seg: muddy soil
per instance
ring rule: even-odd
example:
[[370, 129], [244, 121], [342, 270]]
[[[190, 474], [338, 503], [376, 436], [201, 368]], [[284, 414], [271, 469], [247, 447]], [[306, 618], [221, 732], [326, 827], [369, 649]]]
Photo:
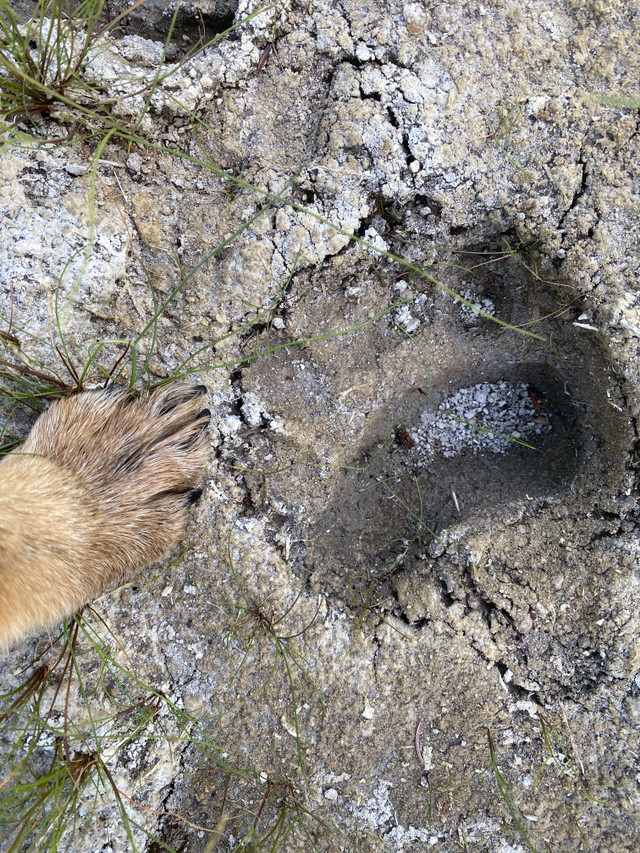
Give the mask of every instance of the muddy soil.
[[[264, 836], [284, 805], [299, 818], [280, 849], [364, 851], [634, 851], [639, 827], [640, 622], [637, 419], [640, 407], [638, 56], [628, 48], [640, 37], [638, 16], [627, 2], [445, 3], [282, 1], [181, 68], [148, 118], [147, 138], [197, 158], [205, 154], [242, 184], [230, 185], [198, 164], [158, 151], [113, 143], [98, 168], [106, 193], [96, 195], [94, 250], [87, 263], [75, 257], [65, 280], [63, 329], [70, 356], [82, 365], [92, 341], [132, 339], [143, 329], [160, 300], [210, 251], [262, 210], [249, 227], [196, 272], [159, 318], [151, 375], [165, 378], [201, 348], [190, 381], [206, 383], [214, 415], [207, 485], [184, 543], [186, 554], [160, 581], [158, 566], [97, 604], [141, 678], [208, 720], [205, 728], [230, 764], [265, 774], [262, 789], [218, 771], [194, 745], [154, 740], [120, 755], [112, 771], [149, 811], [137, 812], [139, 850], [233, 851], [256, 819]], [[54, 296], [66, 263], [87, 239], [91, 190], [86, 151], [74, 144], [59, 150], [2, 150], [1, 314], [44, 341], [55, 340]], [[149, 1], [123, 27], [107, 61], [151, 68], [175, 7]], [[204, 28], [217, 33], [257, 8], [249, 2], [184, 3], [176, 20], [174, 59]], [[106, 808], [74, 850], [130, 849], [115, 806]], [[2, 679], [11, 686], [33, 654], [36, 638], [7, 656]], [[288, 675], [274, 637], [300, 655]], [[53, 365], [56, 351], [33, 339], [29, 351]], [[96, 679], [94, 702], [110, 707], [110, 691]], [[285, 194], [297, 207], [267, 200], [290, 183]], [[91, 673], [91, 649], [80, 655]]]

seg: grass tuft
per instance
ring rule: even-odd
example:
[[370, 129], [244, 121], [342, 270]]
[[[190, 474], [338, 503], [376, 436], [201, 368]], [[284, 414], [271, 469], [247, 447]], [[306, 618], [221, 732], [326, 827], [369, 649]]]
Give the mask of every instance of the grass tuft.
[[140, 0], [107, 23], [102, 24], [105, 0], [84, 0], [78, 4], [66, 0], [37, 0], [31, 17], [23, 18], [13, 11], [9, 0], [0, 0], [0, 118], [8, 129], [24, 123], [26, 131], [41, 135], [40, 119], [50, 114], [68, 125], [67, 138], [61, 137], [56, 141], [69, 141], [82, 129], [94, 130], [117, 126], [112, 107], [115, 102], [106, 96], [106, 82], [88, 73], [90, 62], [107, 47], [106, 37], [128, 14], [145, 1]]
[[512, 788], [503, 775], [498, 764], [495, 746], [490, 729], [486, 728], [491, 762], [491, 766], [499, 793], [506, 805], [513, 822], [524, 844], [531, 853], [544, 853], [545, 848], [540, 840], [528, 829], [527, 819], [515, 801]]
[[[207, 42], [203, 36], [178, 62], [165, 64], [180, 7], [177, 2], [169, 27], [161, 59], [156, 69], [149, 73], [115, 76], [110, 71], [100, 76], [100, 61], [109, 49], [114, 30], [146, 0], [137, 0], [113, 18], [105, 20], [107, 0], [37, 0], [30, 17], [22, 17], [13, 10], [10, 0], [0, 0], [0, 132], [20, 131], [37, 140], [53, 144], [66, 144], [75, 139], [101, 138], [110, 130], [125, 133], [138, 131], [149, 110], [154, 92], [199, 52], [223, 39], [237, 28], [276, 5], [272, 3], [259, 8]], [[48, 117], [67, 133], [60, 136], [50, 136], [52, 127], [42, 123]]]
[[[293, 831], [310, 839], [311, 849], [319, 849], [311, 837], [314, 824], [326, 832], [339, 832], [328, 820], [306, 805], [292, 781], [229, 763], [207, 732], [216, 718], [198, 718], [182, 708], [160, 690], [140, 680], [126, 651], [94, 608], [87, 608], [64, 624], [63, 629], [34, 660], [30, 671], [17, 687], [0, 696], [0, 718], [5, 742], [11, 744], [0, 765], [0, 825], [6, 853], [41, 850], [82, 849], [87, 832], [108, 813], [110, 821], [119, 820], [121, 831], [132, 851], [144, 850], [151, 841], [160, 849], [173, 850], [148, 828], [149, 820], [142, 820], [145, 814], [178, 822], [211, 836], [209, 849], [214, 850], [223, 828], [232, 819], [237, 836], [233, 851], [279, 850]], [[191, 750], [206, 760], [212, 774], [219, 775], [222, 794], [219, 819], [213, 826], [197, 826], [178, 813], [152, 808], [145, 799], [143, 773], [133, 782], [134, 791], [123, 788], [129, 750], [155, 743], [172, 752]], [[289, 648], [292, 638], [275, 632], [275, 627], [262, 618], [261, 630], [274, 631], [276, 647], [288, 666], [300, 665], [300, 656]], [[257, 804], [252, 811], [229, 806], [249, 797]], [[113, 708], [109, 713], [96, 714], [95, 705]]]

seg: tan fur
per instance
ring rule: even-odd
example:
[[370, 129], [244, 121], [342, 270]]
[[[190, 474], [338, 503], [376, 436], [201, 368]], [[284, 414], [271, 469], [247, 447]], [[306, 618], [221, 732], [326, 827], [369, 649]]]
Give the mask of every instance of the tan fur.
[[199, 482], [206, 459], [204, 431], [209, 413], [201, 410], [200, 389], [161, 388], [149, 397], [133, 399], [124, 391], [111, 389], [83, 393], [55, 402], [37, 421], [22, 447], [0, 461], [0, 648], [38, 628], [49, 626], [68, 616], [112, 583], [123, 581], [160, 556], [180, 537], [186, 521], [190, 494]]

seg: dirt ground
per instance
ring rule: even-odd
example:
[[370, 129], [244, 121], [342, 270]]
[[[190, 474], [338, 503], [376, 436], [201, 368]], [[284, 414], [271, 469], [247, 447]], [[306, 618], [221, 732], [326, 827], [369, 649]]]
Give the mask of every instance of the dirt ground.
[[[96, 605], [141, 678], [187, 711], [207, 717], [206, 731], [229, 763], [262, 772], [273, 797], [217, 771], [193, 742], [156, 739], [120, 752], [111, 771], [142, 806], [134, 836], [139, 850], [233, 851], [257, 814], [267, 828], [287, 798], [306, 810], [279, 849], [294, 851], [636, 851], [640, 826], [640, 569], [638, 484], [640, 192], [638, 8], [622, 0], [423, 4], [381, 0], [282, 0], [188, 63], [166, 86], [144, 129], [150, 139], [198, 158], [205, 155], [240, 182], [231, 188], [213, 172], [168, 153], [113, 143], [100, 162], [94, 224], [87, 209], [92, 187], [86, 152], [78, 144], [47, 151], [4, 148], [0, 157], [0, 313], [44, 341], [55, 340], [54, 295], [66, 263], [63, 327], [68, 351], [81, 365], [92, 341], [135, 338], [155, 310], [146, 274], [161, 302], [188, 271], [281, 191], [297, 206], [276, 202], [193, 276], [160, 317], [152, 374], [162, 379], [211, 342], [190, 380], [206, 383], [213, 415], [208, 480], [184, 543], [185, 556], [158, 580], [158, 566]], [[151, 2], [136, 13], [104, 62], [150, 68], [167, 31], [167, 4]], [[174, 35], [174, 56], [202, 30], [221, 31], [259, 7], [255, 4], [198, 0], [183, 4]], [[115, 806], [103, 805], [73, 851], [130, 850]], [[87, 649], [81, 652], [98, 708], [117, 708]], [[13, 650], [3, 663], [3, 683], [14, 686], [38, 639]], [[34, 340], [30, 352], [52, 364], [56, 352]], [[93, 227], [93, 254], [81, 252]], [[210, 831], [226, 815], [217, 842]]]

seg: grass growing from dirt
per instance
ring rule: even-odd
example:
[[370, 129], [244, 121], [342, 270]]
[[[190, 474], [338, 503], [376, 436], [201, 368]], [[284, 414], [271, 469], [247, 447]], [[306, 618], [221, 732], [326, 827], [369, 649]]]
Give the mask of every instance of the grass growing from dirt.
[[299, 704], [295, 676], [299, 673], [312, 689], [323, 706], [325, 702], [309, 674], [309, 663], [295, 646], [295, 641], [303, 637], [315, 622], [319, 611], [319, 606], [311, 619], [295, 630], [287, 627], [287, 621], [293, 619], [296, 608], [301, 601], [302, 589], [282, 612], [277, 612], [269, 599], [259, 599], [250, 594], [235, 567], [233, 557], [232, 538], [230, 534], [228, 543], [227, 556], [236, 592], [235, 597], [226, 603], [230, 614], [229, 625], [224, 641], [227, 646], [237, 643], [244, 649], [233, 680], [237, 677], [254, 647], [260, 647], [264, 642], [269, 647], [272, 659], [265, 681], [256, 693], [262, 695], [279, 671], [284, 676], [290, 697], [298, 763], [303, 780], [308, 788], [309, 784], [303, 757], [303, 746], [299, 716]]
[[[140, 0], [107, 23], [103, 23], [104, 0], [84, 0], [78, 4], [65, 0], [38, 0], [30, 18], [23, 18], [16, 14], [8, 0], [0, 0], [0, 117], [5, 123], [5, 129], [24, 123], [30, 132], [41, 133], [41, 118], [48, 115], [69, 126], [67, 137], [59, 137], [56, 141], [68, 141], [79, 133], [91, 135], [111, 127], [120, 127], [120, 122], [113, 110], [114, 101], [105, 94], [107, 82], [89, 71], [90, 65], [106, 48], [108, 36], [130, 13], [145, 1]], [[153, 82], [143, 77], [125, 80], [110, 80], [108, 84], [127, 83], [136, 91], [152, 90], [158, 75]]]
[[513, 822], [526, 848], [533, 853], [542, 853], [546, 848], [540, 840], [529, 827], [527, 819], [515, 800], [512, 788], [505, 778], [498, 763], [496, 750], [491, 731], [487, 727], [486, 731], [490, 755], [491, 766], [498, 791], [506, 806]]
[[[0, 719], [5, 743], [10, 745], [0, 765], [0, 822], [9, 853], [35, 850], [80, 849], [93, 820], [101, 822], [100, 812], [115, 805], [130, 850], [137, 852], [153, 841], [161, 849], [171, 851], [171, 847], [144, 827], [140, 817], [150, 812], [162, 819], [172, 818], [191, 828], [195, 825], [178, 814], [146, 805], [144, 796], [145, 776], [153, 771], [142, 764], [131, 790], [123, 789], [122, 768], [160, 743], [160, 765], [163, 748], [170, 758], [189, 749], [205, 759], [224, 792], [220, 819], [215, 826], [195, 827], [217, 841], [222, 826], [233, 819], [239, 837], [234, 850], [255, 850], [264, 845], [276, 851], [295, 828], [311, 836], [314, 821], [329, 830], [329, 823], [305, 804], [293, 782], [230, 764], [207, 733], [215, 720], [191, 714], [162, 692], [139, 679], [126, 651], [92, 606], [65, 623], [61, 632], [35, 659], [31, 671], [16, 688], [0, 696]], [[257, 803], [254, 811], [239, 811], [229, 804], [237, 787]], [[111, 708], [108, 714], [95, 708]]]
[[[565, 746], [566, 736], [562, 738], [559, 727], [552, 724], [550, 720], [538, 711], [544, 747], [547, 755], [536, 774], [534, 781], [534, 789], [537, 787], [545, 770], [555, 770], [558, 777], [567, 784], [589, 803], [611, 808], [610, 804], [596, 798], [589, 790], [584, 767], [576, 755], [575, 750]], [[566, 729], [570, 728], [565, 718]], [[570, 731], [569, 740], [573, 743]]]
[[[119, 788], [114, 776], [119, 754], [133, 741], [161, 736], [177, 744], [189, 731], [194, 722], [165, 697], [141, 682], [101, 635], [101, 618], [90, 608], [64, 624], [63, 630], [35, 660], [32, 672], [20, 686], [0, 697], [1, 718], [5, 737], [13, 743], [0, 769], [0, 823], [4, 828], [9, 851], [56, 849], [73, 838], [82, 844], [83, 828], [90, 824], [84, 818], [96, 813], [109, 801], [115, 801], [125, 833], [133, 850], [138, 850], [135, 800]], [[120, 700], [120, 707], [116, 713], [97, 716], [91, 699], [109, 682], [108, 698]], [[83, 664], [87, 649], [82, 645], [88, 646], [99, 663], [99, 677], [88, 680]], [[175, 732], [170, 736], [162, 722], [156, 723], [163, 706], [173, 718]], [[80, 720], [70, 716], [71, 702], [79, 698], [86, 712]]]
[[488, 134], [469, 140], [469, 143], [481, 140], [490, 139], [495, 143], [503, 155], [512, 166], [535, 184], [539, 183], [535, 176], [516, 161], [506, 149], [504, 143], [507, 138], [519, 123], [523, 116], [527, 101], [526, 90], [522, 90], [516, 97], [509, 107], [501, 97], [497, 119], [495, 123], [489, 118], [486, 119], [489, 130]]
[[[209, 41], [203, 37], [178, 61], [165, 65], [180, 6], [176, 3], [159, 65], [149, 73], [100, 76], [99, 60], [105, 55], [118, 28], [132, 12], [144, 4], [145, 0], [137, 0], [113, 18], [105, 21], [105, 0], [37, 0], [30, 17], [22, 17], [13, 11], [10, 0], [0, 0], [0, 133], [22, 128], [42, 141], [57, 144], [69, 142], [75, 137], [82, 139], [103, 138], [106, 131], [137, 132], [150, 108], [151, 98], [164, 81], [175, 74], [198, 53], [214, 44], [251, 19], [274, 7], [274, 3], [264, 5]], [[66, 128], [66, 135], [50, 137], [51, 127], [43, 126], [43, 117], [51, 117], [62, 128]], [[127, 108], [127, 102], [138, 102], [135, 107]], [[129, 113], [138, 113], [132, 121]]]

